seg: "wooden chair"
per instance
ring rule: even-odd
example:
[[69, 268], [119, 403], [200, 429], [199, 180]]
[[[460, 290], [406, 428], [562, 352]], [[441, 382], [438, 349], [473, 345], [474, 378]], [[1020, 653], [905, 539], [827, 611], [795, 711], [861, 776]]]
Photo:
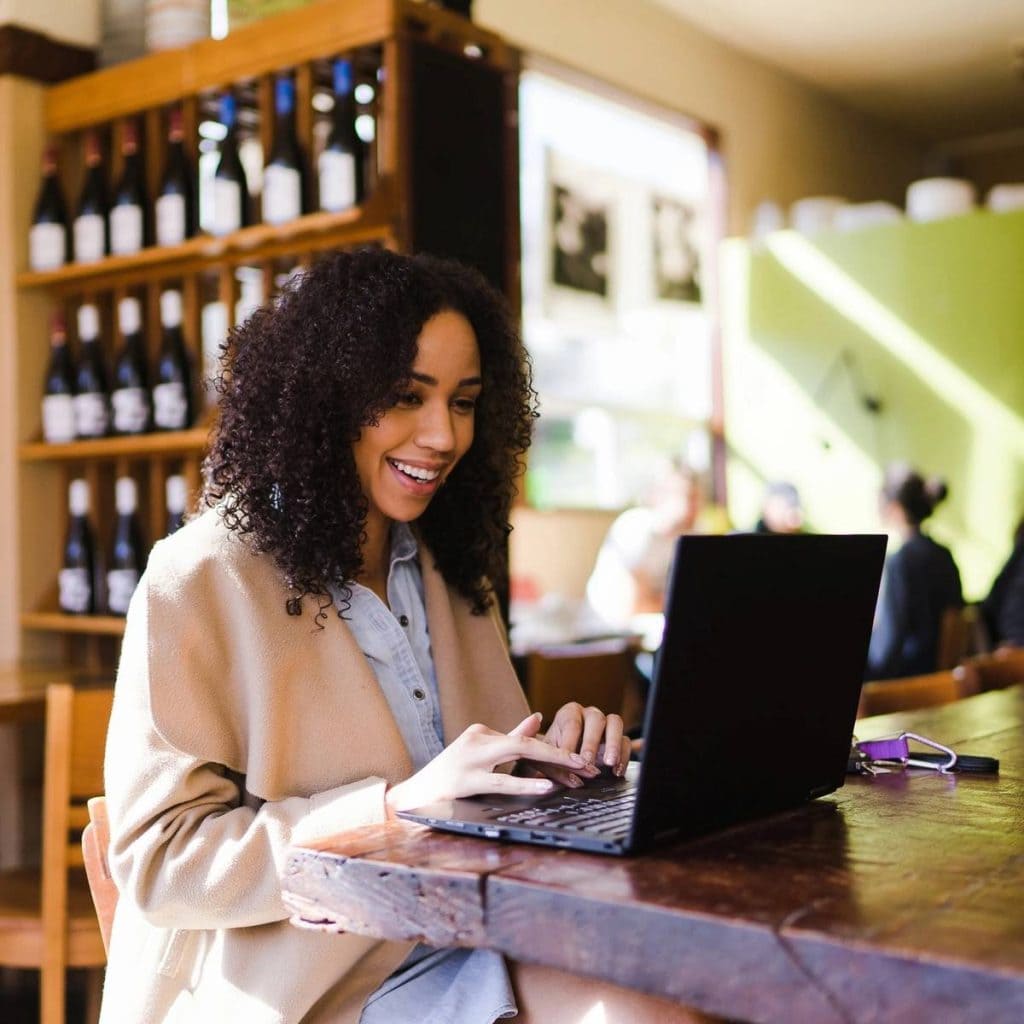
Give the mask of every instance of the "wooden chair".
[[929, 707], [949, 703], [979, 692], [980, 686], [978, 675], [970, 667], [960, 666], [955, 669], [917, 676], [867, 682], [863, 685], [857, 718]]
[[109, 951], [110, 938], [118, 896], [118, 890], [109, 870], [108, 855], [110, 832], [105, 797], [99, 796], [88, 799], [89, 822], [82, 833], [82, 845], [84, 865], [93, 902], [99, 923], [105, 951]]
[[0, 966], [40, 970], [40, 1024], [64, 1024], [66, 968], [91, 968], [88, 1011], [91, 1020], [98, 1016], [99, 989], [106, 957], [103, 939], [84, 872], [82, 850], [78, 835], [88, 822], [85, 799], [103, 790], [103, 752], [113, 693], [111, 688], [78, 690], [63, 682], [47, 687], [41, 869], [20, 869], [0, 872]]
[[635, 649], [629, 641], [615, 641], [541, 648], [530, 653], [527, 658], [527, 693], [531, 709], [543, 713], [545, 727], [559, 708], [570, 701], [577, 701], [586, 706], [593, 705], [608, 713], [612, 712], [632, 716], [631, 707], [635, 704], [636, 672], [634, 661]]
[[990, 653], [975, 656], [965, 660], [964, 666], [972, 669], [978, 674], [982, 691], [1004, 688], [1024, 681], [1024, 648], [1004, 647]]

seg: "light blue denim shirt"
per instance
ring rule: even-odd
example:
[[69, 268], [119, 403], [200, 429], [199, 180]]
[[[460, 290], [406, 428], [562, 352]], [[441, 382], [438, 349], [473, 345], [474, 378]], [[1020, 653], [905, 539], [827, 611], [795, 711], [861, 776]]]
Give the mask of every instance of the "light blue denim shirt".
[[[426, 617], [423, 584], [418, 559], [418, 544], [408, 525], [396, 522], [392, 527], [387, 593], [389, 609], [371, 589], [355, 583], [345, 617], [349, 628], [366, 657], [387, 700], [416, 772], [445, 748], [437, 684]], [[396, 971], [370, 996], [359, 1024], [486, 1024], [516, 1015], [516, 1005], [503, 956], [491, 950], [438, 949], [420, 943]], [[336, 607], [343, 608], [339, 595], [334, 593]]]

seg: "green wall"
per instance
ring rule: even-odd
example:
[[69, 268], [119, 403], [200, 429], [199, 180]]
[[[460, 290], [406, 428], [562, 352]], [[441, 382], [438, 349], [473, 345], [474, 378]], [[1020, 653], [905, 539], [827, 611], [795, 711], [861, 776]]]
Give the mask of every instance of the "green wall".
[[[884, 465], [893, 460], [907, 460], [923, 472], [945, 477], [951, 494], [930, 522], [931, 532], [955, 551], [969, 600], [983, 596], [1009, 550], [1012, 528], [1024, 511], [1024, 213], [978, 213], [927, 224], [899, 223], [844, 234], [779, 232], [761, 244], [729, 239], [723, 246], [723, 311], [730, 515], [741, 529], [755, 520], [764, 481], [784, 478], [799, 486], [812, 528], [829, 532], [880, 530], [876, 499]], [[864, 394], [880, 399], [878, 414], [865, 408]]]

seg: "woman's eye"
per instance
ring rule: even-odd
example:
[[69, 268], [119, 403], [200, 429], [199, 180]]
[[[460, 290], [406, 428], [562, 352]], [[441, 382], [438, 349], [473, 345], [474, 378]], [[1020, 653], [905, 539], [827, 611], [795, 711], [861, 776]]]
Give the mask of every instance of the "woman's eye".
[[400, 393], [395, 396], [394, 405], [401, 407], [410, 407], [416, 405], [419, 399], [415, 393], [409, 392]]
[[454, 400], [453, 404], [457, 411], [464, 413], [471, 413], [475, 410], [476, 404], [476, 398], [458, 398]]

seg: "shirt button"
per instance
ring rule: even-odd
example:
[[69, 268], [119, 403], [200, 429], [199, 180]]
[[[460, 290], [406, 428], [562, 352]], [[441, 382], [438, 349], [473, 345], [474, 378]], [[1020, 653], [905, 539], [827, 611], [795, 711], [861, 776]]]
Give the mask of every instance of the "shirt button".
[[403, 614], [398, 617], [399, 622], [402, 627], [407, 627], [409, 623], [409, 618]]
[[417, 688], [413, 690], [414, 697], [418, 700], [423, 700], [425, 697], [425, 693], [421, 688]]

